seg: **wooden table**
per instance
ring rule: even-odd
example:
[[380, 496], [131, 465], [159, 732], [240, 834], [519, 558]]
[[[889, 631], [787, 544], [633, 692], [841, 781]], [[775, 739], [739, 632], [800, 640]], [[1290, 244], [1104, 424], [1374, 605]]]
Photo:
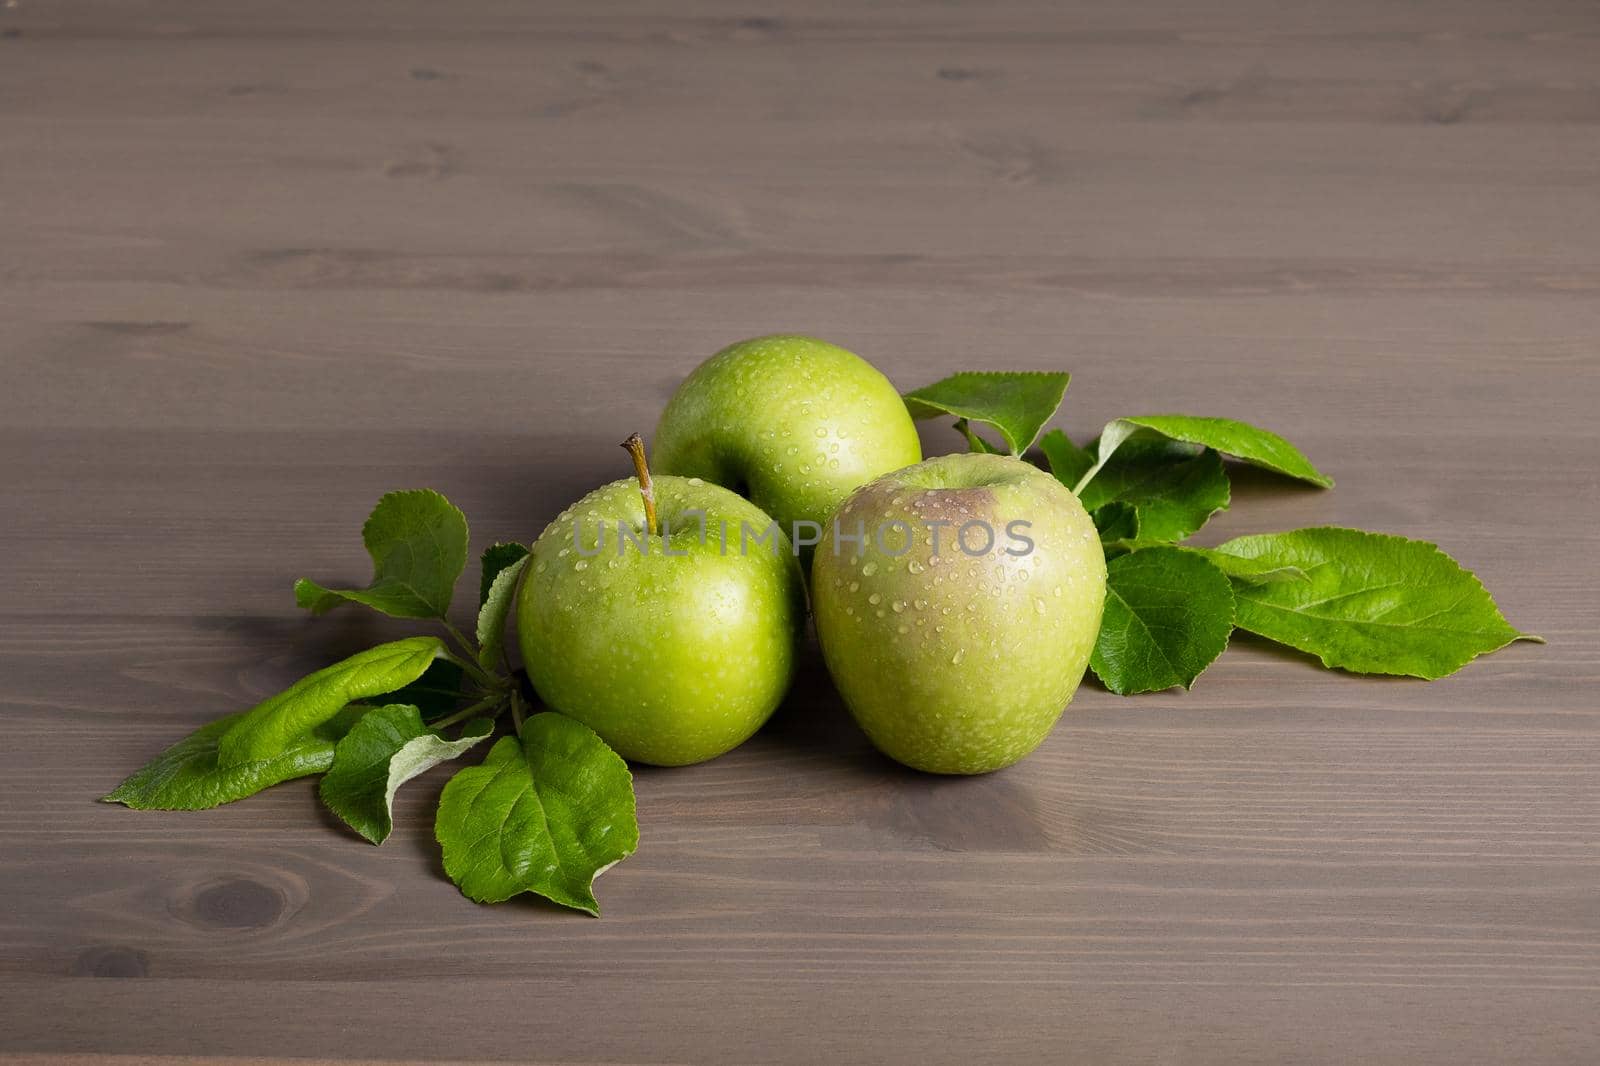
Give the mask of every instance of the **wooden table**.
[[[8, 0], [0, 10], [0, 546], [0, 899], [0, 1049], [16, 1056], [175, 1056], [599, 1062], [1576, 1063], [1600, 1059], [1600, 751], [1595, 410], [1600, 390], [1600, 9], [1568, 3], [1115, 3], [579, 2]], [[1233, 506], [1201, 538], [1336, 522], [1437, 540], [1483, 577], [1514, 622], [1551, 640], [1507, 649], [1438, 684], [1343, 677], [1243, 638], [1192, 690], [1126, 700], [1087, 685], [1044, 748], [1015, 769], [981, 779], [939, 780], [900, 771], [872, 753], [844, 714], [813, 653], [794, 696], [756, 740], [708, 766], [638, 773], [642, 849], [600, 882], [600, 921], [530, 902], [479, 908], [442, 878], [429, 816], [442, 774], [403, 790], [394, 838], [373, 849], [324, 814], [306, 780], [207, 814], [138, 814], [93, 799], [199, 722], [246, 706], [339, 653], [410, 629], [349, 611], [312, 621], [292, 605], [293, 577], [362, 578], [359, 522], [384, 490], [434, 485], [467, 511], [475, 544], [534, 536], [563, 504], [628, 470], [615, 442], [653, 421], [681, 375], [726, 341], [778, 329], [816, 332], [863, 353], [908, 389], [962, 368], [1066, 368], [1077, 376], [1058, 422], [1083, 439], [1111, 416], [1171, 411], [1235, 416], [1281, 429], [1340, 481], [1331, 494], [1240, 474]], [[928, 450], [955, 450], [957, 437], [929, 423]]]

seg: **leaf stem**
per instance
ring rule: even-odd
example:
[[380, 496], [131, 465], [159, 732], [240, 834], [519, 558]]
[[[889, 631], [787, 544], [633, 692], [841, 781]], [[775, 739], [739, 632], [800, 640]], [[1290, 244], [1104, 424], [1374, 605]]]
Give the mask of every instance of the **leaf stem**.
[[[455, 713], [441, 720], [429, 723], [429, 728], [440, 729], [462, 722], [487, 709], [504, 702], [504, 695], [497, 693]], [[499, 717], [498, 709], [492, 717]]]
[[520, 737], [524, 722], [524, 715], [522, 710], [520, 693], [513, 689], [511, 695], [510, 706], [515, 732]]
[[455, 640], [460, 651], [469, 658], [476, 658], [477, 650], [472, 642], [468, 640], [458, 627], [446, 619], [440, 619], [441, 623], [449, 636]]
[[507, 686], [506, 679], [495, 677], [478, 665], [475, 654], [468, 654], [465, 658], [446, 649], [442, 653], [447, 660], [454, 663], [471, 676], [487, 691], [502, 694]]

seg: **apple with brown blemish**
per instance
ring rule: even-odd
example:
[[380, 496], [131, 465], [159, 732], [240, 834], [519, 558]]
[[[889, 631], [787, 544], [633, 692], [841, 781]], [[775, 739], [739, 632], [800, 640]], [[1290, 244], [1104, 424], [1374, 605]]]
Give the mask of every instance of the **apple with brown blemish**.
[[976, 453], [937, 457], [863, 485], [840, 506], [812, 562], [813, 610], [826, 664], [851, 713], [879, 750], [910, 767], [938, 773], [975, 775], [1009, 766], [1036, 749], [1059, 719], [1082, 678], [1097, 637], [1106, 590], [1106, 567], [1096, 528], [1077, 498], [1053, 477], [1019, 459]]

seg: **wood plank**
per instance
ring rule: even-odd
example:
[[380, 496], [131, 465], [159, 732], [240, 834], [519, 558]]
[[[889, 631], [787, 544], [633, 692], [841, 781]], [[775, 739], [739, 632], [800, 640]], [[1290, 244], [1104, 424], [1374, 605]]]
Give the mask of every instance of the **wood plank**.
[[[430, 3], [20, 0], [0, 16], [0, 509], [0, 810], [0, 1062], [789, 1062], [1578, 1063], [1600, 1058], [1600, 704], [1596, 402], [1600, 402], [1600, 14], [1564, 3], [1126, 4], [847, 2]], [[1190, 691], [1121, 700], [1089, 684], [1039, 753], [1002, 775], [953, 782], [901, 771], [873, 753], [840, 706], [812, 647], [798, 688], [757, 739], [710, 765], [637, 774], [643, 849], [601, 880], [599, 922], [536, 903], [472, 906], [441, 876], [429, 818], [445, 772], [408, 784], [383, 849], [352, 838], [298, 781], [212, 813], [138, 814], [92, 801], [184, 731], [406, 625], [345, 612], [313, 621], [292, 606], [293, 577], [359, 578], [359, 522], [381, 491], [426, 483], [446, 491], [472, 517], [474, 546], [533, 535], [567, 502], [626, 471], [614, 442], [651, 425], [681, 375], [728, 340], [788, 328], [820, 333], [864, 353], [906, 388], [976, 365], [1074, 372], [1060, 424], [1082, 439], [1116, 415], [1173, 409], [1241, 417], [1284, 430], [1340, 481], [1324, 494], [1236, 470], [1234, 505], [1201, 539], [1310, 524], [1361, 525], [1438, 541], [1483, 578], [1516, 623], [1543, 634], [1436, 684], [1348, 678], [1244, 636]], [[947, 427], [926, 425], [929, 453], [955, 447]]]

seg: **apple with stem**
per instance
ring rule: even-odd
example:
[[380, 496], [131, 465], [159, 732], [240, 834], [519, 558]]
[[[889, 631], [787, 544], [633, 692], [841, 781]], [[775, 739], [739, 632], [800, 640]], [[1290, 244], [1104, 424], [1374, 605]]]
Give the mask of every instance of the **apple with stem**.
[[698, 477], [734, 489], [778, 520], [784, 531], [803, 544], [807, 536], [794, 525], [806, 521], [820, 527], [848, 493], [876, 476], [920, 461], [920, 440], [903, 400], [887, 378], [859, 356], [833, 344], [800, 335], [772, 335], [743, 341], [722, 349], [692, 372], [676, 391], [659, 419], [652, 458], [659, 473]]
[[727, 489], [693, 478], [651, 477], [637, 433], [624, 443], [634, 458], [638, 480], [619, 480], [595, 490], [562, 512], [535, 541], [517, 598], [518, 640], [528, 678], [545, 704], [587, 725], [626, 759], [660, 765], [684, 765], [710, 759], [740, 745], [767, 720], [790, 686], [805, 618], [803, 577], [788, 543], [759, 508]]
[[839, 509], [812, 562], [812, 607], [826, 664], [853, 717], [882, 752], [910, 767], [937, 773], [972, 774], [998, 770], [1036, 749], [1057, 721], [1080, 683], [1098, 634], [1106, 589], [1106, 567], [1096, 527], [1075, 496], [1050, 475], [1019, 459], [971, 452], [939, 457], [876, 479], [853, 493]]

